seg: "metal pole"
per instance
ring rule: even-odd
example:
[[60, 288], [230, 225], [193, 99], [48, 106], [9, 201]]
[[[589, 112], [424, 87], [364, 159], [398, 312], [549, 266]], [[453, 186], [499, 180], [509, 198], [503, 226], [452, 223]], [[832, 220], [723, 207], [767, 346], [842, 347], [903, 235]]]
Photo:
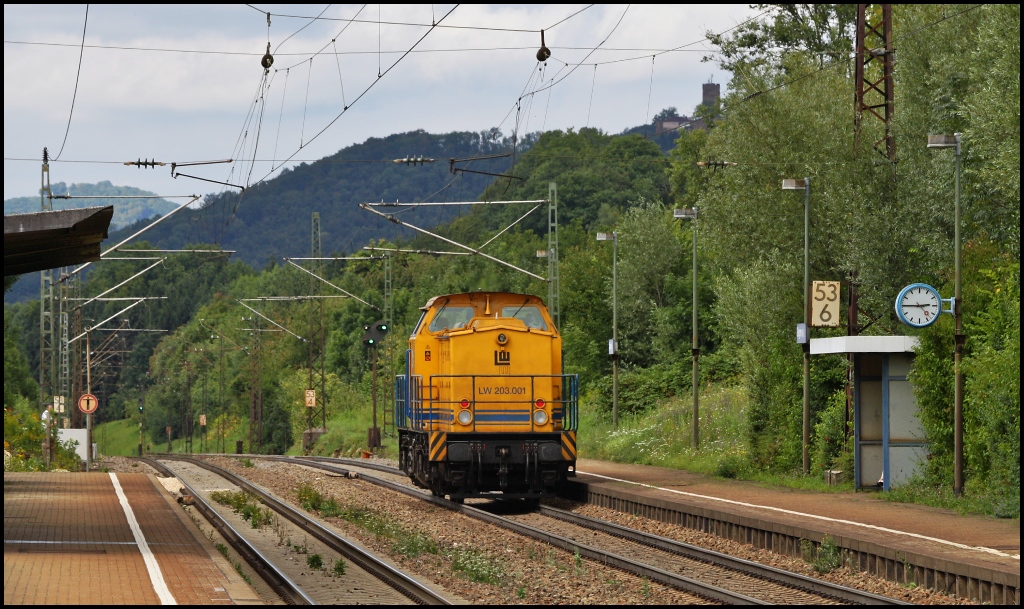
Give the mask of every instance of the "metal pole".
[[618, 411], [618, 365], [617, 324], [617, 232], [613, 232], [613, 337], [612, 341], [613, 385], [613, 428], [616, 432], [619, 426]]
[[380, 445], [380, 433], [377, 421], [377, 376], [378, 350], [376, 344], [371, 348], [372, 354], [372, 407], [373, 421], [369, 436], [369, 449], [378, 448]]
[[699, 449], [699, 379], [698, 360], [700, 352], [698, 338], [698, 308], [697, 275], [697, 246], [696, 207], [694, 207], [694, 216], [691, 222], [693, 233], [692, 239], [693, 243], [692, 262], [692, 387], [693, 413], [692, 444], [694, 449]]
[[803, 471], [806, 476], [810, 471], [809, 449], [810, 433], [810, 317], [809, 290], [810, 279], [809, 258], [809, 237], [810, 225], [809, 200], [811, 184], [809, 177], [805, 177], [804, 242], [804, 278], [803, 282], [804, 298], [804, 321], [808, 334], [808, 341], [803, 344], [803, 422], [802, 445], [802, 459]]
[[[91, 471], [92, 453], [92, 413], [86, 415], [87, 428], [86, 449], [86, 472]], [[91, 394], [91, 347], [89, 334], [87, 329], [86, 334], [86, 393]]]
[[961, 363], [966, 336], [963, 330], [962, 318], [961, 243], [961, 199], [960, 186], [961, 164], [961, 133], [955, 133], [955, 282], [954, 307], [955, 329], [954, 365], [955, 377], [954, 432], [954, 495], [960, 497], [963, 492], [964, 482], [963, 459], [963, 431], [964, 427], [963, 410], [963, 379]]

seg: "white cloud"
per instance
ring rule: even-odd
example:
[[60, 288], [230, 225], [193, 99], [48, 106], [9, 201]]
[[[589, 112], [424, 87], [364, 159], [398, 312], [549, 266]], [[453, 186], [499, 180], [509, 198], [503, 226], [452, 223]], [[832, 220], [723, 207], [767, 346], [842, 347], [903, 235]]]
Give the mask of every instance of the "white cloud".
[[[171, 160], [211, 159], [231, 155], [261, 75], [259, 59], [267, 44], [266, 17], [242, 6], [91, 6], [86, 41], [88, 45], [246, 52], [254, 55], [201, 54], [86, 48], [71, 128], [63, 158], [79, 160], [127, 160], [142, 156]], [[356, 105], [296, 158], [317, 158], [367, 138], [417, 128], [430, 131], [481, 130], [497, 125], [515, 103], [534, 67], [541, 27], [553, 52], [546, 76], [581, 60], [614, 29], [626, 5], [596, 5], [552, 29], [547, 28], [586, 5], [460, 5], [443, 24], [533, 30], [521, 32], [436, 28], [417, 50], [511, 48], [519, 50], [412, 53], [376, 84]], [[700, 84], [713, 75], [718, 83], [728, 78], [713, 63], [700, 63], [701, 52], [679, 52], [657, 55], [652, 86], [650, 54], [703, 39], [705, 29], [723, 30], [754, 14], [747, 6], [691, 5], [632, 5], [604, 47], [647, 50], [598, 50], [585, 59], [588, 64], [628, 58], [640, 59], [598, 66], [585, 65], [548, 92], [535, 96], [529, 118], [529, 130], [583, 127], [590, 112], [590, 124], [613, 133], [640, 123], [667, 105], [688, 113], [700, 100]], [[400, 56], [376, 51], [408, 50], [426, 30], [416, 27], [354, 23], [337, 39], [338, 59], [328, 53], [314, 58], [312, 72], [303, 59], [326, 44], [345, 26], [340, 21], [317, 21], [281, 45], [263, 119], [260, 152], [290, 154], [338, 115], [342, 108], [339, 63], [349, 104]], [[84, 7], [4, 5], [4, 40], [58, 43], [72, 46], [5, 45], [4, 156], [38, 158], [44, 145], [54, 154], [63, 138], [75, 82]], [[111, 181], [165, 192], [181, 190], [187, 185], [155, 170], [137, 171], [114, 165], [53, 164], [53, 181]], [[32, 164], [5, 161], [4, 198], [30, 194], [38, 188], [38, 170]], [[428, 23], [432, 18], [430, 5], [382, 5], [380, 20]], [[273, 17], [269, 37], [273, 47], [309, 22], [300, 19]], [[271, 12], [313, 16], [324, 6], [269, 5]], [[359, 5], [331, 6], [323, 16], [351, 18]], [[367, 5], [358, 17], [376, 22], [378, 5]], [[454, 5], [432, 5], [437, 19]], [[287, 75], [287, 92], [282, 110], [286, 67], [298, 64]], [[511, 131], [511, 119], [502, 126], [506, 134]], [[205, 190], [189, 182], [186, 190]]]

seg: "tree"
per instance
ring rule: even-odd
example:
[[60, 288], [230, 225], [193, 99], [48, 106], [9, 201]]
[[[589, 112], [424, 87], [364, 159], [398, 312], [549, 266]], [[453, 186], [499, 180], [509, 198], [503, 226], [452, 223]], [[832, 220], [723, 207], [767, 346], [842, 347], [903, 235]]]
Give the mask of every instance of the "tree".
[[744, 73], [749, 70], [767, 67], [789, 72], [783, 59], [796, 53], [804, 54], [819, 68], [830, 62], [848, 57], [853, 46], [854, 31], [856, 26], [856, 4], [758, 4], [751, 7], [762, 12], [765, 18], [759, 17], [742, 24], [730, 33], [705, 32], [708, 40], [719, 49], [715, 55], [705, 57], [705, 61], [715, 59], [724, 68], [734, 73]]

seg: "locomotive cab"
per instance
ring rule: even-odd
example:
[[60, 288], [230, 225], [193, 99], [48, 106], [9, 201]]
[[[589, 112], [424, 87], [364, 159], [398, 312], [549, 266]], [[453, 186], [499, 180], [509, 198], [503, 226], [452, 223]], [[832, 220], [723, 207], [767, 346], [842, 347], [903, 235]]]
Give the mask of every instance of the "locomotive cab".
[[399, 430], [400, 466], [418, 485], [454, 499], [501, 494], [505, 496], [535, 498], [557, 495], [576, 462], [577, 376], [562, 374], [561, 338], [541, 300], [534, 295], [479, 292], [435, 297], [429, 301], [410, 339], [406, 357], [406, 374], [396, 377], [395, 422]]

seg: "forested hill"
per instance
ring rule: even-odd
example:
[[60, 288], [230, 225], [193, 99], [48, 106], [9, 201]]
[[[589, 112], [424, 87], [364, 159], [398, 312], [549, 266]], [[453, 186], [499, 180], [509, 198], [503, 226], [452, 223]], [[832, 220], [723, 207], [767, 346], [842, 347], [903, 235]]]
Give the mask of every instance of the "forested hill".
[[[115, 186], [109, 180], [96, 183], [77, 183], [69, 184], [58, 182], [51, 185], [51, 191], [54, 196], [68, 195], [98, 197], [140, 197], [136, 198], [71, 199], [53, 199], [53, 209], [71, 209], [85, 207], [113, 205], [115, 210], [111, 223], [111, 229], [118, 229], [141, 220], [163, 215], [174, 209], [176, 204], [164, 199], [149, 199], [154, 193], [129, 186]], [[40, 211], [40, 196], [28, 196], [4, 199], [4, 214], [32, 213]]]
[[[230, 189], [204, 198], [202, 209], [184, 211], [146, 233], [145, 239], [158, 247], [179, 248], [188, 243], [218, 243], [225, 249], [238, 251], [235, 257], [258, 268], [286, 256], [299, 257], [310, 255], [311, 213], [320, 213], [322, 251], [325, 255], [356, 251], [375, 238], [395, 238], [400, 227], [359, 208], [360, 203], [379, 201], [420, 201], [441, 190], [432, 200], [476, 200], [494, 177], [486, 175], [460, 172], [457, 176], [449, 173], [450, 160], [512, 152], [511, 142], [496, 129], [484, 133], [460, 132], [433, 134], [420, 130], [367, 140], [311, 164], [303, 163], [243, 192]], [[443, 213], [440, 207], [431, 207], [423, 212], [406, 214], [403, 218], [431, 230], [459, 213], [457, 207]], [[468, 162], [457, 162], [455, 166], [499, 174], [511, 165], [510, 157]], [[435, 159], [434, 163], [415, 164], [395, 163], [391, 160], [421, 156]], [[116, 242], [120, 235], [111, 234], [110, 242]], [[138, 229], [141, 225], [127, 228], [124, 232]]]

